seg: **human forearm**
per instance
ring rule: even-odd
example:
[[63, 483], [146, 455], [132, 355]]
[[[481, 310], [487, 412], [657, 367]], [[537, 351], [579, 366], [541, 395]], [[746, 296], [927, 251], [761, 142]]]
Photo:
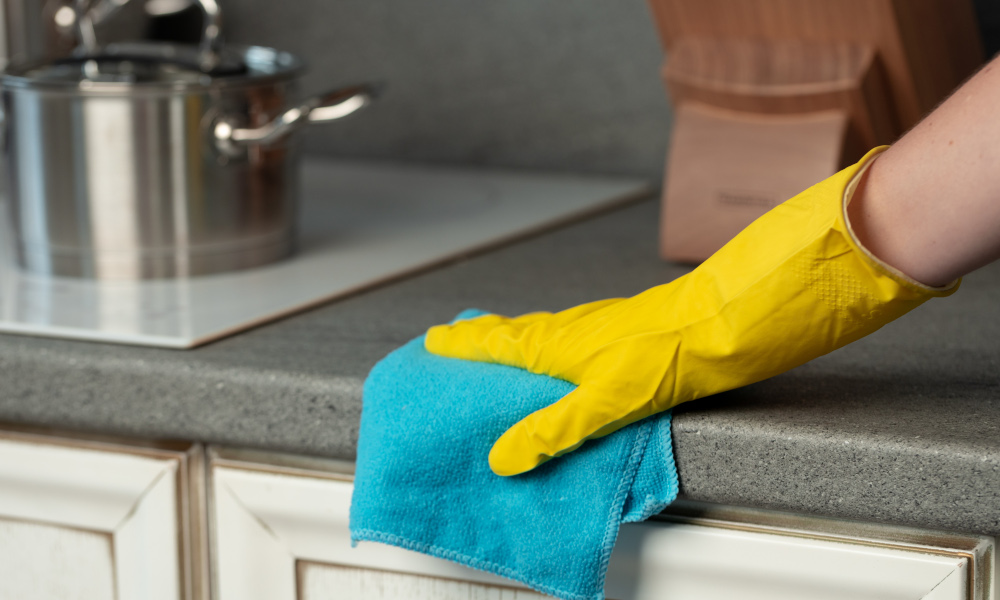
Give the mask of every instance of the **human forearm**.
[[942, 286], [1000, 257], [1000, 118], [997, 113], [1000, 102], [1000, 61], [999, 57], [990, 63], [874, 162], [848, 208], [848, 214], [854, 231], [863, 245], [877, 257], [914, 279], [931, 286]]

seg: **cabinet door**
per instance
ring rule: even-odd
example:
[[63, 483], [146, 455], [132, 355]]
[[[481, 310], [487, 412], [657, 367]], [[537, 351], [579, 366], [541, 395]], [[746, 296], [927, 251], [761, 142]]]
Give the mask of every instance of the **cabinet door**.
[[[769, 523], [758, 511], [741, 523], [732, 511], [719, 518], [677, 516], [623, 527], [609, 569], [606, 590], [609, 598], [649, 600], [774, 599], [792, 598], [862, 600], [870, 599], [989, 600], [991, 592], [993, 540], [985, 537], [944, 535], [908, 529], [879, 527], [796, 517], [793, 526]], [[211, 460], [217, 600], [302, 599], [400, 600], [405, 598], [526, 600], [545, 597], [510, 581], [413, 552], [373, 543], [350, 547], [348, 522], [351, 488], [350, 465], [309, 468], [269, 465], [225, 453]]]
[[108, 600], [176, 600], [200, 598], [197, 542], [194, 492], [188, 487], [199, 449], [156, 449], [31, 434], [0, 431], [0, 598]]
[[[352, 549], [348, 526], [352, 482], [349, 474], [337, 473], [338, 467], [320, 470], [275, 466], [213, 456], [210, 463], [211, 496], [213, 532], [215, 600], [378, 600], [424, 598], [439, 600], [541, 600], [546, 597], [502, 578], [403, 549], [367, 542]], [[342, 464], [338, 470], [349, 473], [352, 465]]]

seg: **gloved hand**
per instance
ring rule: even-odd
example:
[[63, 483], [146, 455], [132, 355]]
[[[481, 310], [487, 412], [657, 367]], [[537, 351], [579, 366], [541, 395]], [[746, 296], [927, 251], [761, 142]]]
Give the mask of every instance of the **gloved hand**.
[[603, 436], [631, 423], [684, 402], [766, 379], [864, 337], [934, 296], [950, 295], [958, 287], [932, 288], [916, 282], [870, 255], [855, 239], [845, 219], [846, 206], [867, 164], [884, 148], [871, 151], [860, 162], [811, 187], [762, 216], [691, 273], [628, 299], [612, 299], [586, 304], [556, 313], [534, 313], [511, 319], [492, 315], [429, 329], [424, 343], [429, 352], [450, 357], [506, 364], [577, 383], [577, 389], [555, 403], [522, 419], [498, 439], [489, 455], [490, 467], [499, 475], [521, 474], [554, 457], [573, 450], [588, 439]]

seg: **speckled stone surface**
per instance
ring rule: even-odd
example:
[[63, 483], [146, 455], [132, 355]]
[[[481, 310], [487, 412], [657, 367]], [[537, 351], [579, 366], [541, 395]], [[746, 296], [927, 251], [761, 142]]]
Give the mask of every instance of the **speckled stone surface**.
[[[194, 350], [177, 351], [0, 335], [0, 420], [130, 436], [194, 440], [347, 459], [354, 457], [364, 375], [381, 356], [426, 329], [471, 306], [509, 314], [541, 309], [556, 310], [599, 298], [630, 295], [683, 274], [687, 268], [663, 263], [656, 256], [657, 207], [651, 200], [480, 256], [472, 257]], [[681, 407], [675, 420], [675, 443], [683, 494], [692, 499], [993, 534], [1000, 534], [1000, 263], [969, 276], [955, 296], [931, 302], [861, 342], [768, 381]]]

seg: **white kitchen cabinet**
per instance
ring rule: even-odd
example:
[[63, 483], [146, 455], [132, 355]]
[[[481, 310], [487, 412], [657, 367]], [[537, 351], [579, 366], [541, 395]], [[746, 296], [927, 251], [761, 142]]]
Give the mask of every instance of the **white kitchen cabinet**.
[[199, 446], [181, 445], [142, 446], [17, 431], [0, 431], [0, 598], [108, 600], [206, 600], [203, 491], [204, 467]]
[[[992, 596], [994, 541], [988, 537], [943, 534], [905, 528], [863, 525], [763, 512], [683, 504], [661, 519], [623, 527], [608, 571], [608, 598], [648, 600], [772, 599], [866, 599], [989, 600]], [[291, 600], [393, 600], [405, 598], [524, 600], [543, 596], [501, 578], [409, 551], [373, 543], [350, 547], [348, 521], [351, 487], [351, 464], [272, 457], [253, 453], [212, 450], [210, 463], [216, 600], [286, 599]]]
[[[545, 597], [507, 580], [413, 552], [373, 543], [350, 547], [348, 527], [352, 464], [247, 451], [211, 450], [208, 486], [200, 446], [108, 442], [34, 432], [0, 430], [0, 598], [65, 599], [208, 599], [211, 586], [214, 600], [292, 600], [433, 598], [437, 600], [535, 600]], [[679, 502], [665, 515], [645, 523], [623, 527], [608, 571], [608, 597], [621, 600], [755, 599], [759, 598], [989, 600], [993, 592], [994, 539], [980, 536], [959, 535]], [[211, 535], [213, 567], [209, 575], [206, 536]], [[211, 503], [211, 523], [206, 524], [205, 502]]]

